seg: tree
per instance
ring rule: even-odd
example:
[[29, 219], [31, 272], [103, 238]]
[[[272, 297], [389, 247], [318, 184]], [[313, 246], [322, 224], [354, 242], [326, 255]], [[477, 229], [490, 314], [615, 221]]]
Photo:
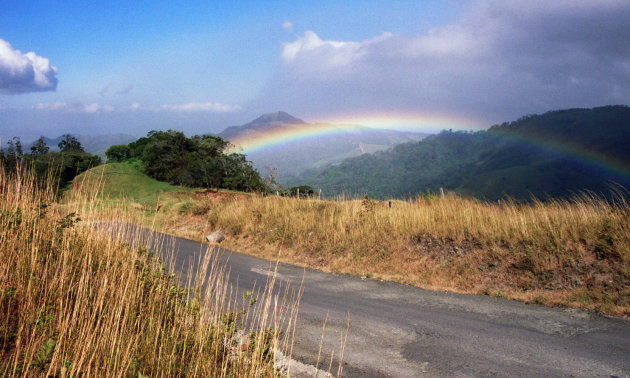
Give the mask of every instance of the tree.
[[11, 158], [15, 158], [16, 153], [14, 144], [12, 140], [8, 140], [7, 143], [7, 157]]
[[75, 137], [70, 134], [65, 134], [61, 137], [64, 138], [59, 142], [58, 146], [61, 152], [66, 152], [83, 153], [85, 152], [79, 141]]
[[12, 140], [8, 140], [7, 143], [7, 148], [5, 158], [4, 157], [5, 168], [8, 169], [15, 167], [17, 160], [15, 148], [14, 144]]
[[108, 148], [105, 153], [106, 157], [107, 157], [107, 161], [121, 162], [130, 158], [130, 149], [128, 145], [113, 145]]
[[235, 190], [258, 191], [267, 192], [269, 189], [258, 173], [246, 159], [244, 155], [238, 154], [226, 154], [229, 143], [221, 138], [208, 135], [198, 135], [188, 138], [181, 132], [170, 130], [166, 131], [150, 131], [147, 136], [127, 145], [128, 152], [121, 146], [112, 147], [106, 153], [109, 159], [115, 159], [125, 155], [129, 158], [137, 158], [141, 160], [144, 173], [158, 180], [185, 186], [196, 187], [226, 188]]
[[46, 144], [42, 135], [40, 137], [32, 147], [31, 145], [31, 153], [34, 155], [41, 155], [45, 154], [49, 152], [49, 148]]
[[20, 139], [19, 137], [13, 137], [13, 141], [15, 145], [15, 151], [17, 156], [19, 157], [23, 155], [23, 151]]

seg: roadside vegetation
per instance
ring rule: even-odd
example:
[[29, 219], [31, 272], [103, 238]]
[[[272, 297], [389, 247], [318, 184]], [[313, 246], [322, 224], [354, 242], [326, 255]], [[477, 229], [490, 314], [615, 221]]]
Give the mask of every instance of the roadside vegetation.
[[191, 285], [194, 277], [178, 277], [170, 273], [167, 261], [160, 261], [152, 251], [114, 241], [100, 233], [86, 220], [93, 219], [98, 208], [100, 220], [125, 222], [128, 213], [110, 203], [105, 207], [93, 197], [83, 196], [81, 187], [72, 188], [73, 201], [62, 206], [55, 203], [57, 193], [52, 185], [42, 187], [32, 170], [23, 169], [18, 165], [17, 170], [0, 169], [0, 376], [54, 376], [61, 377], [84, 376], [216, 376], [221, 377], [276, 376], [280, 373], [274, 366], [277, 351], [290, 355], [291, 336], [297, 311], [297, 296], [272, 293], [273, 278], [264, 289], [241, 298], [235, 297], [233, 289], [228, 286], [223, 268], [208, 256], [196, 277], [208, 276], [205, 286]]
[[[174, 191], [166, 195], [155, 193], [155, 207], [147, 207], [127, 197], [127, 205], [135, 211], [145, 226], [163, 229], [177, 235], [201, 241], [209, 231], [222, 230], [228, 235], [223, 246], [254, 255], [288, 262], [332, 272], [346, 273], [409, 284], [427, 288], [504, 297], [551, 306], [558, 305], [584, 308], [612, 315], [630, 316], [630, 206], [621, 192], [612, 201], [585, 194], [570, 199], [523, 204], [509, 201], [485, 202], [448, 193], [444, 196], [425, 195], [405, 201], [382, 201], [376, 201], [370, 198], [329, 200], [303, 199], [213, 190]], [[75, 182], [97, 178], [97, 174], [80, 176]], [[103, 181], [105, 187], [116, 184]]]

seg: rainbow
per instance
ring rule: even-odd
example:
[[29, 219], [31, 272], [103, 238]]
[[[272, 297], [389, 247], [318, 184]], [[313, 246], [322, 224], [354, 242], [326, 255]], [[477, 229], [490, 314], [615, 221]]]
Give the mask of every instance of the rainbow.
[[[423, 114], [381, 114], [357, 114], [318, 119], [316, 124], [286, 124], [277, 126], [260, 133], [255, 133], [230, 140], [234, 147], [231, 152], [241, 152], [247, 154], [254, 154], [267, 150], [325, 138], [333, 138], [339, 135], [355, 132], [367, 132], [371, 129], [381, 129], [401, 130], [417, 132], [434, 133], [447, 129], [473, 131], [485, 129], [489, 124], [476, 120], [447, 115]], [[518, 138], [519, 142], [563, 155], [626, 177], [630, 177], [630, 167], [623, 163], [602, 155], [587, 151], [579, 146], [551, 144], [547, 141], [531, 138]]]
[[547, 152], [559, 154], [576, 160], [582, 163], [613, 173], [626, 179], [630, 177], [630, 166], [612, 157], [592, 152], [587, 150], [581, 146], [568, 143], [555, 143], [541, 138], [517, 136], [508, 134], [504, 135], [519, 143], [536, 148], [546, 150]]
[[401, 130], [417, 132], [435, 133], [445, 129], [465, 130], [482, 129], [481, 123], [451, 116], [369, 114], [371, 115], [355, 115], [321, 119], [317, 123], [309, 124], [284, 124], [269, 129], [261, 133], [254, 133], [235, 138], [230, 141], [235, 147], [232, 151], [237, 151], [247, 154], [253, 154], [265, 150], [322, 138], [332, 138], [338, 135], [360, 131], [365, 132], [371, 129], [382, 129]]

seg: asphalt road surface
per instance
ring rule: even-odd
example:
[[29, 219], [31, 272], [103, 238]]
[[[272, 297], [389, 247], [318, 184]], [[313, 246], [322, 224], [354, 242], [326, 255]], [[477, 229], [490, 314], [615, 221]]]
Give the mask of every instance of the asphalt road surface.
[[[323, 325], [327, 318], [319, 367], [327, 371], [331, 352], [338, 357], [341, 338], [348, 330], [343, 359], [343, 376], [357, 377], [474, 376], [541, 376], [630, 377], [630, 320], [607, 317], [580, 310], [549, 308], [496, 298], [431, 291], [395, 283], [376, 281], [345, 275], [329, 274], [280, 263], [276, 278], [298, 287], [303, 280], [303, 294], [300, 304], [293, 358], [306, 364], [315, 365], [320, 347]], [[220, 253], [230, 269], [230, 281], [243, 290], [261, 286], [273, 272], [276, 263], [223, 249]], [[174, 257], [176, 271], [184, 275], [202, 253], [206, 252], [208, 246], [193, 241], [164, 236], [159, 246], [149, 240], [147, 231], [142, 231], [144, 242], [163, 256], [169, 254]], [[332, 373], [337, 372], [338, 361], [333, 357]]]

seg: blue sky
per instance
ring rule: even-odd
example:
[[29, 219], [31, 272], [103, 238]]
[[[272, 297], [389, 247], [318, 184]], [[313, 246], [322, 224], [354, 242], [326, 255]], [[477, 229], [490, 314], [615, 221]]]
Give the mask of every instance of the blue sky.
[[[0, 41], [5, 43], [0, 52], [0, 136], [55, 136], [65, 132], [92, 134], [124, 132], [140, 135], [151, 129], [175, 128], [190, 133], [217, 132], [230, 125], [242, 124], [264, 112], [283, 110], [306, 120], [331, 119], [366, 113], [413, 115], [434, 114], [488, 124], [562, 107], [585, 107], [629, 102], [630, 53], [627, 21], [630, 17], [629, 2], [609, 0], [506, 1], [488, 0], [452, 1], [237, 2], [107, 1], [6, 1], [0, 2]], [[28, 68], [27, 52], [34, 52], [44, 81], [29, 82]]]

